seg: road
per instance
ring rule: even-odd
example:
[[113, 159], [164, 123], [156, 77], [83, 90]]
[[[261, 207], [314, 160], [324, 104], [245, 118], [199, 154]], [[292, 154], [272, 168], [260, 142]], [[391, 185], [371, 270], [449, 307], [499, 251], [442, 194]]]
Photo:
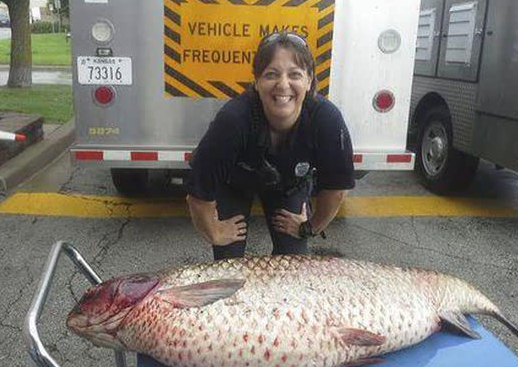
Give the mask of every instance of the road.
[[[69, 156], [65, 155], [0, 201], [0, 278], [2, 282], [2, 297], [0, 301], [0, 365], [4, 361], [11, 366], [29, 366], [21, 332], [21, 326], [41, 274], [42, 267], [52, 245], [59, 240], [71, 241], [104, 279], [127, 273], [153, 271], [177, 265], [211, 260], [211, 251], [194, 231], [186, 212], [179, 188], [165, 184], [160, 175], [154, 176], [150, 197], [130, 200], [118, 197], [113, 187], [107, 170], [88, 170], [70, 166]], [[327, 230], [328, 240], [313, 239], [312, 250], [326, 248], [351, 258], [403, 265], [417, 266], [447, 272], [468, 280], [494, 300], [511, 319], [518, 323], [518, 174], [508, 171], [494, 171], [490, 165], [483, 164], [473, 185], [463, 198], [438, 198], [424, 190], [411, 172], [372, 173], [359, 181], [345, 205], [352, 210], [342, 212]], [[46, 307], [39, 324], [44, 343], [62, 367], [114, 366], [112, 352], [95, 347], [67, 331], [64, 322], [67, 314], [88, 283], [64, 256], [60, 261]], [[271, 248], [263, 218], [255, 215], [251, 221], [248, 254], [266, 254]], [[484, 325], [518, 354], [518, 340], [493, 319], [481, 318]], [[132, 355], [130, 365], [135, 363]]]
[[[33, 84], [51, 84], [72, 85], [72, 76], [70, 71], [66, 71], [42, 70], [32, 71], [32, 80]], [[7, 70], [0, 70], [0, 86], [6, 85], [8, 80], [9, 75]]]

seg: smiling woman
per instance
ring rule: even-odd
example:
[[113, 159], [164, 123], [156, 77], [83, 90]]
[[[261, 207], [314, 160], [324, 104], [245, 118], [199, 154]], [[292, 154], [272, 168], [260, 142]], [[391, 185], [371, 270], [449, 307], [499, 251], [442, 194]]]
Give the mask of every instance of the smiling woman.
[[[299, 34], [283, 32], [265, 36], [259, 44], [252, 64], [255, 82], [246, 92], [230, 101], [220, 110], [193, 155], [191, 162], [192, 169], [186, 182], [188, 195], [187, 199], [193, 223], [207, 241], [212, 244], [215, 259], [244, 256], [250, 207], [256, 193], [261, 200], [273, 245], [273, 254], [308, 253], [308, 238], [319, 234], [325, 237], [323, 231], [335, 216], [348, 189], [354, 188], [351, 140], [341, 113], [332, 103], [315, 93], [316, 83], [313, 58], [305, 41]], [[317, 210], [312, 214], [309, 200], [312, 193], [314, 178], [317, 182]]]

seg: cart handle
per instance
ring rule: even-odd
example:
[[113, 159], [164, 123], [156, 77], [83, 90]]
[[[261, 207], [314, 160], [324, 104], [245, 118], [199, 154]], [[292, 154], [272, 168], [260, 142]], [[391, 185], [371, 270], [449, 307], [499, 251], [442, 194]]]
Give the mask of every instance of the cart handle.
[[[40, 316], [46, 301], [54, 275], [56, 266], [62, 250], [72, 260], [75, 265], [92, 284], [96, 285], [102, 283], [101, 279], [90, 266], [78, 251], [70, 244], [63, 241], [59, 241], [53, 245], [46, 261], [39, 284], [24, 322], [23, 332], [25, 341], [28, 347], [28, 353], [37, 366], [42, 367], [60, 367], [48, 352], [41, 341], [37, 327], [37, 322]], [[117, 367], [126, 367], [126, 360], [124, 352], [115, 351], [115, 358]]]

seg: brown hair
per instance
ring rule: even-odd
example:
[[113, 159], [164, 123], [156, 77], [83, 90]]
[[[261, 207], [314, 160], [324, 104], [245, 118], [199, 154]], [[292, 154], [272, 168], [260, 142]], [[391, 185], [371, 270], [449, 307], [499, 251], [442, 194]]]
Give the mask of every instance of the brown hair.
[[276, 50], [280, 47], [289, 50], [293, 51], [294, 60], [295, 64], [306, 71], [312, 79], [310, 91], [308, 92], [309, 96], [313, 96], [315, 93], [317, 81], [315, 74], [315, 65], [313, 57], [303, 37], [294, 33], [283, 32], [279, 33], [273, 33], [266, 36], [259, 43], [252, 65], [252, 71], [255, 78], [257, 80], [272, 61]]

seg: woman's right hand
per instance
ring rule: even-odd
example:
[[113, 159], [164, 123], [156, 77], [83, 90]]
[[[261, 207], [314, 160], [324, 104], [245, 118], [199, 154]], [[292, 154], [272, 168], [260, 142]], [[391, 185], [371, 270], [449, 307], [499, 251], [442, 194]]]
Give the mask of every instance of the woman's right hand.
[[247, 228], [247, 224], [244, 220], [245, 216], [240, 214], [225, 220], [217, 220], [216, 224], [215, 233], [213, 237], [213, 245], [220, 246], [225, 246], [233, 243], [237, 241], [242, 241], [246, 239]]

